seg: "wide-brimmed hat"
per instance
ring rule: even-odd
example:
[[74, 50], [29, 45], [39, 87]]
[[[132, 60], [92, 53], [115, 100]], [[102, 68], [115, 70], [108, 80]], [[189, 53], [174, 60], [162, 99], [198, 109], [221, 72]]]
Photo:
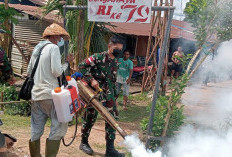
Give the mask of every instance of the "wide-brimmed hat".
[[70, 38], [69, 32], [68, 34], [65, 29], [57, 24], [55, 23], [54, 23], [52, 24], [45, 29], [43, 33], [43, 38], [45, 38], [49, 36], [58, 35], [63, 36], [61, 37], [65, 40], [69, 40]]

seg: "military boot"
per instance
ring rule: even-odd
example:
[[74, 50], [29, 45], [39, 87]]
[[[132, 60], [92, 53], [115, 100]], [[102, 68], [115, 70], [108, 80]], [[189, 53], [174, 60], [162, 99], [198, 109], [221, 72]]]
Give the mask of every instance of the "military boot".
[[119, 153], [116, 149], [115, 151], [114, 144], [114, 140], [107, 140], [106, 143], [106, 150], [105, 157], [125, 157], [125, 154], [123, 153]]
[[85, 153], [89, 155], [93, 155], [93, 151], [88, 142], [88, 138], [84, 137], [85, 138], [82, 137], [81, 143], [79, 149], [83, 151]]
[[32, 142], [31, 141], [30, 139], [29, 144], [30, 153], [31, 157], [42, 157], [40, 153], [40, 139], [37, 140]]
[[57, 154], [59, 150], [60, 144], [60, 140], [51, 140], [47, 139], [46, 141], [45, 156], [46, 157], [56, 157]]

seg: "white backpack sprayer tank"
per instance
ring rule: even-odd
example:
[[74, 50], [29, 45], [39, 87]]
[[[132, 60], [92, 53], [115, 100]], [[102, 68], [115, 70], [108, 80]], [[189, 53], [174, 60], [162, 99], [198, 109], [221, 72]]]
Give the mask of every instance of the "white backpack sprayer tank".
[[76, 80], [70, 76], [66, 76], [66, 79], [68, 83], [68, 86], [70, 86], [70, 85], [75, 87], [77, 92], [77, 94], [79, 94], [79, 90], [78, 89]]
[[55, 105], [55, 108], [57, 113], [58, 121], [61, 122], [67, 122], [71, 121], [74, 114], [76, 114], [75, 118], [76, 120], [75, 132], [73, 138], [69, 144], [65, 144], [64, 139], [62, 139], [64, 145], [66, 146], [70, 146], [74, 140], [76, 136], [77, 130], [77, 121], [78, 123], [77, 117], [83, 112], [85, 108], [89, 105], [93, 106], [101, 115], [114, 129], [118, 131], [120, 135], [124, 138], [128, 134], [122, 129], [114, 118], [102, 104], [98, 99], [98, 94], [102, 92], [102, 89], [99, 88], [99, 90], [95, 91], [83, 80], [78, 80], [76, 83], [75, 79], [67, 77], [68, 85], [66, 88], [59, 88], [59, 87], [52, 91], [53, 100]]
[[56, 112], [57, 116], [59, 122], [63, 123], [67, 123], [67, 122], [71, 121], [74, 114], [72, 113], [73, 107], [71, 96], [69, 90], [60, 87], [56, 87], [52, 92], [52, 96]]

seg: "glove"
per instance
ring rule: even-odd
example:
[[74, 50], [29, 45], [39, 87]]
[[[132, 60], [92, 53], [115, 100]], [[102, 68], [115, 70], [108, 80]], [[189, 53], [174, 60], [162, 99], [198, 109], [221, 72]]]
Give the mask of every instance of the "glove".
[[76, 72], [70, 76], [76, 80], [78, 80], [82, 78], [83, 76], [83, 74], [79, 72]]

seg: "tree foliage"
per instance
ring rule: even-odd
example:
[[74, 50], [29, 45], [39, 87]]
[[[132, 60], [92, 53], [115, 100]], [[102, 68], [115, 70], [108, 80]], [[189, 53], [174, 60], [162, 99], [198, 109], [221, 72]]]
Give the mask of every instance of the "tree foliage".
[[187, 4], [186, 2], [186, 7], [184, 11], [185, 16], [185, 21], [187, 21], [191, 23], [193, 27], [195, 27], [196, 28], [194, 32], [195, 35], [197, 40], [197, 44], [199, 47], [203, 45], [207, 38], [209, 33], [213, 31], [213, 27], [211, 27], [211, 24], [215, 17], [217, 8], [215, 8], [215, 5], [214, 0], [190, 0]]
[[[189, 79], [188, 74], [184, 74], [176, 79], [174, 79], [172, 84], [170, 85], [170, 89], [171, 93], [167, 95], [163, 96], [160, 95], [157, 100], [156, 105], [154, 116], [152, 131], [152, 136], [155, 136], [170, 137], [174, 135], [176, 131], [178, 131], [180, 127], [184, 122], [184, 116], [183, 111], [184, 105], [178, 105], [184, 92], [186, 86]], [[189, 54], [181, 58], [176, 58], [182, 61], [184, 70], [188, 62], [188, 60], [193, 56]], [[148, 129], [149, 120], [148, 116], [141, 121], [141, 127], [144, 131]], [[156, 149], [157, 147], [161, 146], [161, 142], [159, 141], [152, 141], [150, 147], [150, 149]], [[151, 103], [148, 107], [149, 112], [153, 112], [151, 110]]]
[[[30, 111], [31, 107], [30, 107], [29, 103], [25, 102], [26, 103], [14, 104], [6, 104], [3, 106], [4, 110], [5, 113], [11, 115], [30, 116]], [[4, 93], [3, 96], [3, 101], [6, 102], [13, 101], [17, 101], [18, 99], [18, 92], [14, 86], [9, 86], [5, 84], [0, 84], [0, 91]]]
[[232, 38], [232, 22], [231, 18], [232, 14], [232, 1], [224, 0], [216, 1], [218, 0], [190, 0], [186, 5], [186, 7], [184, 11], [185, 17], [186, 15], [185, 21], [187, 21], [191, 23], [193, 27], [197, 28], [194, 32], [194, 33], [198, 42], [198, 46], [201, 47], [210, 37], [212, 34], [213, 36], [217, 35], [217, 40], [223, 41], [228, 40]]
[[231, 19], [232, 15], [232, 1], [230, 1], [223, 3], [223, 4], [220, 8], [219, 16], [218, 21], [216, 24], [217, 24], [217, 32], [218, 38], [222, 41], [224, 41], [232, 39], [232, 17]]
[[14, 17], [16, 16], [20, 16], [20, 15], [15, 9], [10, 7], [7, 9], [6, 10], [4, 4], [0, 4], [0, 11], [1, 9], [0, 14], [0, 28], [2, 28], [8, 32], [9, 33], [10, 33], [10, 29], [9, 31], [5, 26], [4, 23], [6, 19], [10, 21], [15, 24], [17, 24], [18, 20]]
[[[170, 137], [174, 135], [176, 131], [178, 131], [180, 126], [184, 123], [184, 118], [183, 109], [184, 105], [178, 106], [177, 105], [177, 104], [180, 100], [186, 86], [188, 78], [186, 75], [184, 75], [173, 81], [171, 88], [172, 91], [170, 95], [166, 96], [162, 96], [160, 95], [157, 100], [156, 105], [152, 130], [152, 136], [161, 137], [165, 129], [166, 120], [167, 114], [171, 114], [170, 118], [168, 122], [168, 126], [167, 131], [165, 137]], [[149, 119], [149, 117], [145, 117], [141, 122], [141, 127], [144, 131], [148, 129]], [[151, 141], [150, 149], [155, 149], [161, 145], [160, 141]], [[149, 112], [151, 112], [151, 104], [149, 104], [148, 109]], [[171, 112], [169, 109], [168, 105], [171, 105]], [[171, 104], [169, 103], [171, 98], [172, 99]]]
[[[96, 53], [101, 52], [107, 49], [107, 44], [105, 40], [104, 39], [104, 35], [108, 30], [105, 28], [103, 23], [90, 22], [87, 18], [87, 10], [84, 10], [84, 17], [81, 17], [81, 13], [80, 15], [81, 10], [67, 10], [66, 17], [66, 26], [71, 37], [71, 39], [69, 42], [69, 52], [70, 52], [74, 53], [77, 57], [77, 62], [82, 60], [86, 57], [93, 53]], [[59, 0], [49, 0], [46, 6], [42, 7], [45, 9], [44, 15], [45, 13], [45, 15], [55, 10], [58, 10], [58, 14], [63, 16], [63, 5], [65, 4], [61, 4]], [[77, 0], [73, 1], [71, 0], [67, 0], [67, 5], [85, 5], [87, 4], [87, 0]], [[82, 39], [84, 43], [82, 48], [80, 48], [78, 43], [82, 42], [79, 37], [80, 37], [80, 33], [83, 33], [84, 35], [83, 39]], [[83, 23], [84, 23], [84, 30], [80, 30]], [[82, 53], [81, 58], [78, 58], [80, 54], [81, 53]], [[83, 52], [78, 51], [83, 48]]]
[[18, 21], [15, 16], [21, 16], [21, 14], [17, 12], [14, 8], [9, 7], [5, 8], [5, 4], [0, 4], [0, 29], [4, 29], [7, 33], [4, 34], [3, 37], [4, 35], [4, 39], [1, 43], [0, 41], [0, 47], [1, 47], [5, 50], [8, 55], [9, 51], [11, 40], [9, 35], [7, 34], [11, 34], [11, 25], [12, 23], [17, 24]]

